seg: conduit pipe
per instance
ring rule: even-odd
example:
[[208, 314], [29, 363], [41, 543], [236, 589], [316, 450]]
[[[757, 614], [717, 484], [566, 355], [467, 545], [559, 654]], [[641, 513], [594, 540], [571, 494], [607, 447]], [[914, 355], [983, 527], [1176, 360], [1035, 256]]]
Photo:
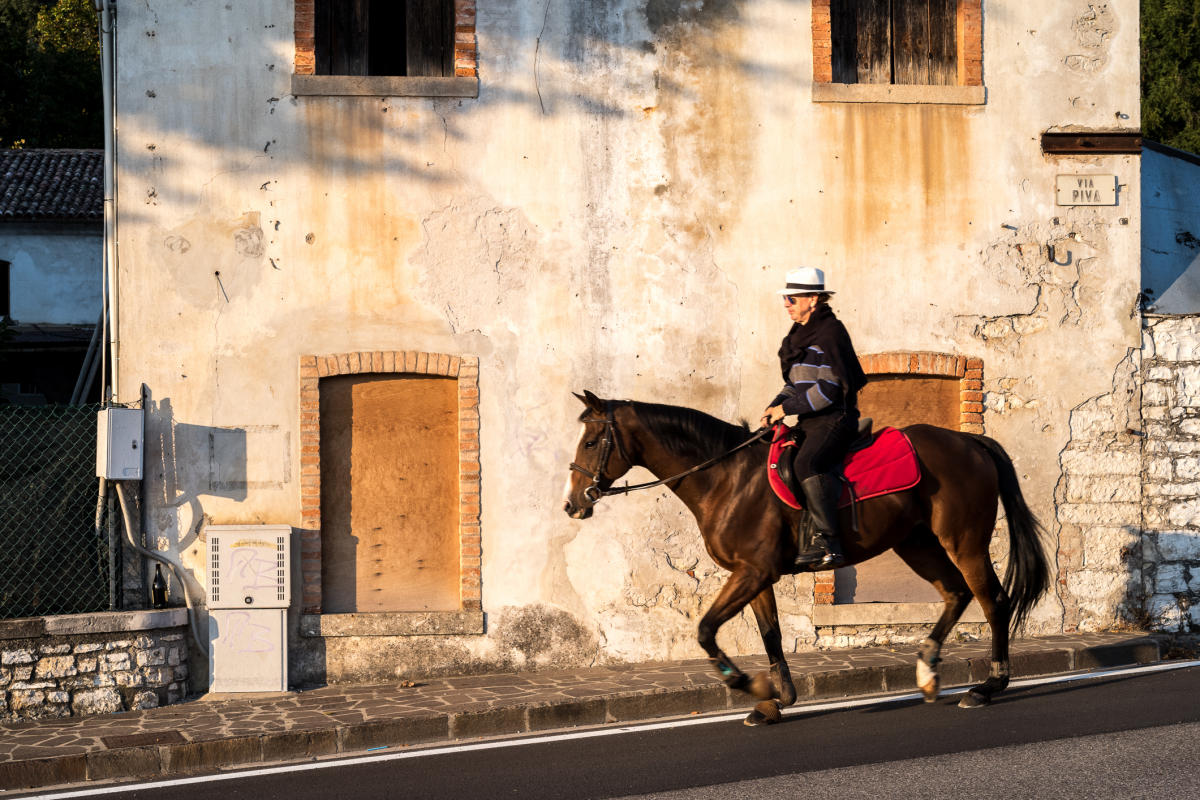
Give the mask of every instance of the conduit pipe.
[[98, 362], [97, 354], [103, 347], [100, 342], [104, 319], [104, 312], [102, 308], [100, 317], [90, 339], [88, 348], [70, 400], [70, 405], [78, 405], [86, 398], [95, 375]]
[[160, 562], [168, 567], [177, 580], [186, 605], [189, 621], [189, 627], [193, 638], [202, 653], [208, 657], [208, 647], [199, 636], [194, 607], [187, 588], [187, 584], [181, 572], [175, 563], [158, 553], [147, 549], [137, 544], [133, 537], [132, 513], [129, 508], [129, 502], [126, 495], [126, 488], [123, 481], [113, 481], [121, 508], [125, 534], [127, 543], [137, 552], [144, 556]]
[[108, 373], [111, 379], [110, 390], [101, 392], [106, 406], [110, 398], [120, 398], [119, 387], [120, 362], [119, 341], [119, 304], [115, 200], [115, 47], [115, 5], [114, 0], [93, 0], [93, 6], [99, 14], [99, 24], [104, 142], [104, 220], [103, 289], [105, 330], [109, 356]]
[[[116, 556], [115, 543], [110, 536], [105, 538], [104, 545], [108, 552], [109, 611], [116, 611], [116, 583], [115, 566]], [[94, 518], [94, 531], [97, 542], [100, 542], [104, 535], [103, 524], [104, 509], [107, 498], [107, 490], [108, 482], [102, 476], [99, 480], [98, 498]]]

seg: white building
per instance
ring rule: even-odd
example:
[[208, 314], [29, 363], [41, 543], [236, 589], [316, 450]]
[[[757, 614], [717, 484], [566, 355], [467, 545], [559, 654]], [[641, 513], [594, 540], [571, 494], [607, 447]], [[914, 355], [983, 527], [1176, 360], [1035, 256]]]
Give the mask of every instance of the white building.
[[[910, 17], [874, 18], [842, 0], [755, 0], [442, 3], [441, 26], [399, 25], [397, 4], [300, 0], [183, 4], [152, 1], [119, 7], [116, 60], [120, 323], [119, 402], [147, 401], [146, 541], [183, 563], [203, 596], [207, 524], [282, 523], [295, 528], [297, 596], [289, 621], [291, 674], [297, 682], [365, 679], [472, 670], [696, 657], [695, 623], [722, 583], [682, 505], [664, 491], [610, 500], [590, 522], [569, 521], [559, 508], [580, 412], [571, 390], [693, 406], [725, 419], [756, 418], [779, 384], [776, 350], [788, 324], [773, 291], [796, 265], [824, 266], [873, 383], [862, 402], [882, 423], [927, 420], [989, 433], [1013, 454], [1028, 501], [1049, 529], [1057, 579], [1031, 623], [1038, 633], [1109, 628], [1124, 617], [1142, 568], [1128, 548], [1140, 528], [1139, 313], [1140, 218], [1138, 7], [1137, 2], [1029, 4], [1010, 0], [934, 0], [904, 4]], [[785, 578], [777, 589], [789, 648], [922, 637], [933, 619], [928, 588], [884, 560], [838, 578]], [[720, 640], [730, 654], [761, 649], [752, 619], [729, 623]], [[1094, 195], [1071, 197], [1070, 183], [1086, 181]]]
[[40, 149], [0, 151], [0, 318], [8, 318], [12, 339], [4, 345], [5, 359], [0, 376], [0, 398], [17, 403], [67, 402], [71, 397], [101, 308], [102, 196], [103, 153], [97, 150]]

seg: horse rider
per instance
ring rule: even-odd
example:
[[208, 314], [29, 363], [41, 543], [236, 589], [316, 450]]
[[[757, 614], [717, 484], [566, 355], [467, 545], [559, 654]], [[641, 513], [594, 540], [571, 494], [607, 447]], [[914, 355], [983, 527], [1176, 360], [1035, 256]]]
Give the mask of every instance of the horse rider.
[[835, 474], [857, 433], [858, 420], [857, 395], [867, 381], [847, 331], [828, 303], [833, 292], [826, 288], [823, 269], [802, 268], [787, 272], [786, 287], [776, 293], [782, 296], [788, 316], [794, 322], [778, 350], [785, 387], [769, 404], [760, 421], [763, 426], [771, 425], [792, 414], [800, 418], [792, 433], [797, 439], [792, 469], [794, 480], [799, 484], [816, 529], [811, 546], [799, 553], [794, 561], [797, 567], [834, 568], [845, 562], [838, 531], [838, 504], [842, 485]]

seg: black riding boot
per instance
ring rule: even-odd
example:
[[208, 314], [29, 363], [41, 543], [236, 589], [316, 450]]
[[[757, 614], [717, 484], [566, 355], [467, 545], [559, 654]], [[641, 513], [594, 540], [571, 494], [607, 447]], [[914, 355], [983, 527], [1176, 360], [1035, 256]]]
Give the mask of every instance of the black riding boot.
[[812, 516], [816, 529], [811, 546], [798, 554], [795, 560], [796, 566], [809, 566], [816, 565], [821, 569], [838, 567], [845, 560], [840, 544], [838, 525], [838, 501], [841, 487], [836, 477], [830, 474], [812, 476], [801, 482], [807, 509]]

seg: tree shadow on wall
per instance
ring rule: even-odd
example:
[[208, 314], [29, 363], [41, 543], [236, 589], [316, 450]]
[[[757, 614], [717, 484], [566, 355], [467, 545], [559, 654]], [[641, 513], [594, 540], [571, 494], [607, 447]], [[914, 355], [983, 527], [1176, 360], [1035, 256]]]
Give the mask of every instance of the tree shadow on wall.
[[[705, 107], [705, 89], [740, 77], [766, 85], [795, 86], [812, 78], [781, 67], [766, 58], [747, 59], [742, 41], [769, 33], [770, 20], [754, 20], [745, 13], [746, 0], [655, 0], [631, 5], [613, 0], [543, 0], [539, 2], [485, 4], [479, 10], [480, 81], [478, 98], [292, 96], [293, 14], [291, 3], [222, 10], [209, 4], [173, 5], [169, 13], [132, 5], [122, 13], [121, 29], [145, 33], [122, 54], [128, 64], [120, 80], [121, 122], [146, 142], [121, 149], [121, 170], [147, 186], [122, 190], [122, 219], [135, 220], [159, 204], [182, 208], [212, 200], [217, 176], [246, 188], [260, 187], [265, 199], [288, 189], [276, 183], [284, 166], [302, 162], [319, 174], [384, 173], [436, 185], [461, 183], [462, 174], [446, 153], [447, 144], [470, 137], [469, 120], [503, 105], [527, 122], [579, 114], [602, 125], [640, 121], [663, 104], [693, 104], [701, 118], [714, 110]], [[213, 179], [201, 185], [185, 178], [197, 163], [211, 162]], [[250, 60], [244, 53], [246, 47], [259, 48], [261, 56]], [[806, 21], [796, 18], [797, 32], [808, 31]], [[197, 31], [207, 31], [208, 43], [196, 40]], [[603, 140], [580, 144], [603, 149]], [[246, 71], [252, 60], [261, 74]], [[535, 146], [526, 157], [540, 157]]]

